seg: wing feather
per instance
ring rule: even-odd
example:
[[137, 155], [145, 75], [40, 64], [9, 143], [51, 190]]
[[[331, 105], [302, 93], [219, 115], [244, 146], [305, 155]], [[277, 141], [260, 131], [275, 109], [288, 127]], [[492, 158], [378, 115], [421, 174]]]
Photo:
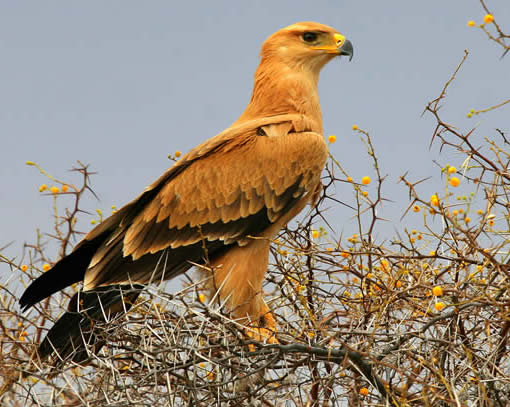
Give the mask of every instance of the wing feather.
[[[180, 265], [174, 257], [189, 255], [188, 261], [200, 262], [204, 258], [203, 245], [218, 250], [232, 244], [245, 244], [249, 236], [263, 235], [266, 229], [277, 230], [272, 225], [284, 218], [288, 220], [286, 214], [297, 202], [315, 191], [323, 167], [327, 158], [327, 148], [321, 135], [305, 127], [311, 122], [298, 115], [284, 115], [245, 123], [229, 129], [192, 150], [149, 187], [125, 209], [112, 238], [98, 250], [85, 276], [85, 286], [89, 288], [112, 283], [145, 282], [154, 276], [155, 257], [160, 256], [165, 249], [169, 249], [168, 270], [160, 272], [170, 279], [178, 268], [182, 273], [190, 264]], [[257, 130], [262, 126], [266, 126], [263, 133]]]
[[[229, 224], [235, 221], [255, 214], [264, 208], [267, 212], [270, 222], [276, 222], [289, 200], [296, 198], [315, 188], [327, 154], [322, 137], [314, 133], [291, 133], [275, 136], [275, 130], [287, 130], [292, 127], [280, 125], [271, 129], [272, 137], [259, 135], [255, 130], [239, 136], [242, 140], [237, 140], [237, 148], [226, 147], [193, 163], [164, 186], [140, 214], [136, 217], [126, 233], [123, 252], [125, 256], [132, 255], [134, 259], [163, 248], [162, 239], [152, 248], [153, 239], [150, 235], [156, 233], [164, 235], [155, 224], [167, 220], [168, 229], [180, 231], [168, 235], [167, 248], [196, 243], [200, 238], [230, 240], [238, 236], [238, 231], [233, 229], [229, 232]], [[215, 225], [208, 233], [201, 237], [192, 232], [193, 228], [204, 224]], [[285, 193], [298, 181], [300, 188], [295, 188], [290, 195]], [[221, 229], [222, 233], [214, 233], [214, 228]], [[203, 187], [212, 185], [216, 188]]]

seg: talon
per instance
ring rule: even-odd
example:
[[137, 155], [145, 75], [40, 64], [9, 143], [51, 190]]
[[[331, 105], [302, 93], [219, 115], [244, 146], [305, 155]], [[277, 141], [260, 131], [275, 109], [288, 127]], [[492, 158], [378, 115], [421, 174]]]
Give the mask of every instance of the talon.
[[[252, 339], [266, 344], [278, 344], [279, 342], [275, 336], [276, 330], [276, 322], [273, 316], [270, 312], [266, 312], [260, 316], [258, 323], [259, 323], [259, 327], [248, 327], [245, 331], [247, 336]], [[255, 346], [252, 344], [248, 345], [250, 351], [252, 352], [256, 350]]]

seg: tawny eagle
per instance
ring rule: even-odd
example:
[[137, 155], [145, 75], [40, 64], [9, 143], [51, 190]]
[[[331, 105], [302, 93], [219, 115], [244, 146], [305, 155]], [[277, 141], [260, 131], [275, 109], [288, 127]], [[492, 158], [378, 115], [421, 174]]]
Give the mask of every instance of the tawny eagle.
[[20, 299], [21, 306], [26, 309], [56, 292], [74, 283], [83, 281], [83, 288], [71, 299], [68, 310], [49, 331], [39, 348], [39, 355], [43, 358], [52, 355], [55, 360], [73, 360], [80, 363], [88, 358], [84, 342], [97, 346], [91, 327], [94, 319], [99, 320], [125, 312], [138, 295], [144, 284], [170, 279], [185, 272], [194, 264], [207, 264], [219, 297], [228, 304], [233, 316], [247, 325], [273, 329], [274, 321], [262, 297], [262, 283], [267, 267], [271, 239], [308, 204], [315, 201], [321, 186], [320, 177], [328, 156], [328, 149], [323, 136], [322, 118], [317, 86], [321, 69], [337, 55], [353, 56], [353, 46], [344, 36], [329, 26], [312, 22], [301, 22], [277, 31], [264, 42], [250, 102], [244, 112], [232, 126], [188, 152], [136, 198], [90, 231], [74, 249], [28, 287]]

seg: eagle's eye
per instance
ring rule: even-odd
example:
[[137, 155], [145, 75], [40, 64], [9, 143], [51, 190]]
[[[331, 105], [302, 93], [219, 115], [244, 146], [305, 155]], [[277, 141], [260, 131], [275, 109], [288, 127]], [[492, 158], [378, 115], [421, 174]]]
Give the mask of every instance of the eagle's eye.
[[317, 34], [313, 32], [305, 32], [303, 35], [303, 39], [305, 42], [312, 43], [316, 41], [317, 39]]

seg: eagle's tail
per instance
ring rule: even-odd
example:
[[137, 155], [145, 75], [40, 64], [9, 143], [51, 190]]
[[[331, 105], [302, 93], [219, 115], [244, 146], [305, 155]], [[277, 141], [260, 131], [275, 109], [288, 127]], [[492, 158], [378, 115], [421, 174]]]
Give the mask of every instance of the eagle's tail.
[[90, 352], [97, 353], [105, 343], [108, 330], [108, 322], [128, 311], [140, 293], [143, 287], [139, 285], [118, 285], [98, 288], [90, 291], [76, 293], [72, 298], [69, 304], [68, 311], [53, 325], [40, 345], [38, 351], [39, 359], [44, 360], [49, 358], [53, 366], [60, 367], [70, 361], [80, 364], [86, 364], [90, 359]]

